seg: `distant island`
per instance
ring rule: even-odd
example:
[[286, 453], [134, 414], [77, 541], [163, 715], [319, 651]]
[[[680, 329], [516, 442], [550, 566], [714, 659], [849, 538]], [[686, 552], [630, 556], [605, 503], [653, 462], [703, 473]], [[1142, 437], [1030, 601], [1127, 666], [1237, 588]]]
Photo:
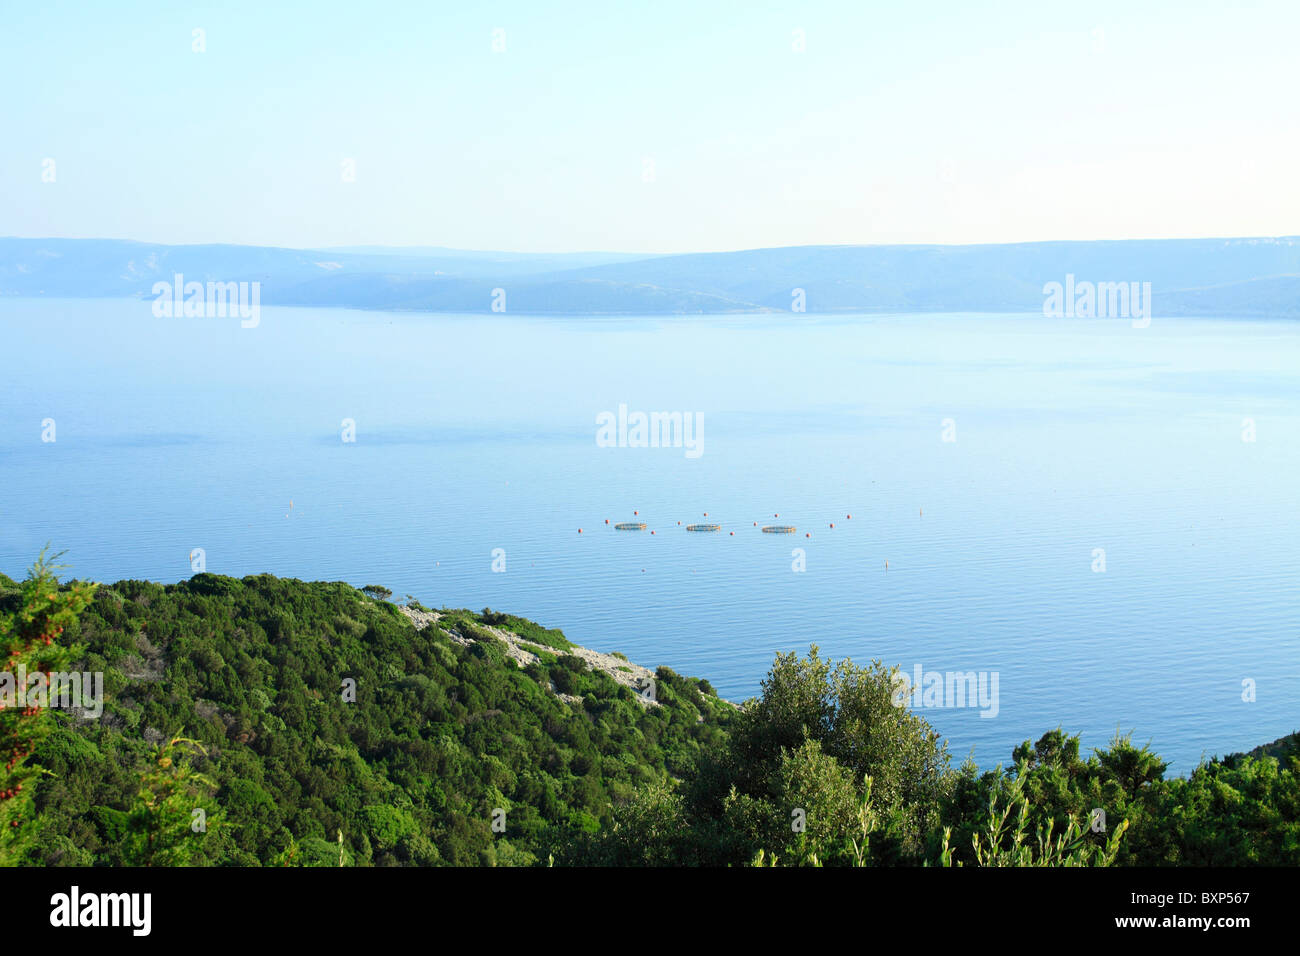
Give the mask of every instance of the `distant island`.
[[840, 313], [1015, 312], [1044, 314], [1045, 286], [1075, 277], [1084, 284], [1150, 283], [1154, 316], [1300, 317], [1300, 237], [1046, 242], [967, 246], [917, 245], [812, 246], [659, 256], [600, 253], [534, 254], [370, 247], [313, 250], [231, 245], [163, 245], [119, 240], [0, 238], [0, 296], [151, 298], [154, 284], [181, 275], [198, 282], [259, 282], [262, 305], [333, 307], [370, 310], [462, 313], [659, 315], [773, 312]]

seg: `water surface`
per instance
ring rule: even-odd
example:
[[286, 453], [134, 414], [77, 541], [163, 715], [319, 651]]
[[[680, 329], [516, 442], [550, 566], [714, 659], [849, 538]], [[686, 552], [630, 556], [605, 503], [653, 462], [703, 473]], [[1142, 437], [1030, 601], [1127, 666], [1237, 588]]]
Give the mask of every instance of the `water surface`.
[[[824, 654], [936, 670], [998, 672], [999, 712], [992, 720], [971, 709], [925, 710], [959, 759], [972, 750], [982, 766], [1008, 760], [1012, 746], [1060, 725], [1092, 747], [1131, 729], [1186, 774], [1201, 756], [1251, 748], [1300, 727], [1300, 520], [1300, 327], [1288, 322], [1160, 319], [1140, 330], [1126, 322], [987, 315], [616, 318], [445, 316], [265, 308], [255, 330], [224, 319], [154, 319], [147, 301], [0, 300], [0, 570], [18, 577], [45, 542], [64, 550], [75, 574], [101, 580], [187, 578], [191, 549], [204, 549], [208, 571], [378, 583], [428, 604], [509, 610], [563, 629], [574, 642], [707, 678], [729, 699], [755, 695], [776, 651], [820, 646]], [[703, 451], [597, 447], [595, 416], [624, 404], [637, 411], [684, 411], [703, 417]], [[620, 534], [605, 527], [636, 513], [648, 532]], [[686, 534], [676, 523], [718, 521], [721, 535]], [[759, 534], [763, 522], [796, 524], [795, 537]], [[341, 440], [343, 419], [356, 421], [356, 442]], [[505, 550], [505, 573], [492, 572], [493, 549]], [[1255, 680], [1257, 701], [1242, 702], [1244, 679]], [[55, 420], [56, 442], [41, 441], [45, 418]], [[794, 548], [805, 549], [806, 572], [793, 572]]]

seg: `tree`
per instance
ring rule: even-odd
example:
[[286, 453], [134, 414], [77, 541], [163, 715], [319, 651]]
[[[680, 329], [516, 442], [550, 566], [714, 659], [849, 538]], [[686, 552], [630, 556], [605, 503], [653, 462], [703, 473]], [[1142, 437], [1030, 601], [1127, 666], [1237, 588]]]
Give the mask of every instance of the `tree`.
[[[984, 867], [1067, 867], [1110, 866], [1118, 856], [1121, 840], [1129, 825], [1128, 819], [1122, 820], [1103, 843], [1088, 840], [1088, 824], [1081, 818], [1070, 818], [1064, 830], [1056, 830], [1055, 821], [1048, 819], [1032, 831], [1030, 821], [1031, 803], [1024, 793], [1024, 775], [1006, 778], [1006, 787], [990, 796], [986, 826], [983, 831], [975, 833], [972, 843], [975, 864]], [[950, 843], [951, 831], [945, 827], [940, 857], [941, 866], [948, 867], [964, 865], [955, 860]]]
[[140, 776], [140, 786], [133, 805], [126, 815], [125, 827], [127, 835], [124, 862], [136, 866], [177, 866], [192, 865], [201, 860], [204, 843], [208, 833], [224, 825], [224, 813], [208, 798], [217, 785], [192, 767], [192, 758], [196, 755], [206, 756], [206, 750], [194, 740], [177, 736], [157, 748], [151, 763]]
[[1139, 748], [1133, 745], [1130, 734], [1122, 736], [1117, 735], [1106, 750], [1098, 751], [1097, 755], [1102, 767], [1116, 779], [1130, 800], [1135, 799], [1144, 788], [1163, 779], [1167, 764], [1145, 745]]
[[[32, 783], [41, 771], [27, 761], [39, 743], [55, 728], [50, 706], [59, 703], [48, 694], [49, 675], [66, 671], [77, 649], [57, 643], [67, 629], [76, 626], [77, 618], [93, 597], [96, 585], [77, 581], [61, 588], [55, 573], [62, 568], [43, 550], [15, 595], [7, 595], [4, 603], [16, 605], [0, 609], [0, 657], [4, 662], [4, 672], [0, 676], [0, 803], [0, 865], [16, 864], [35, 835], [36, 823], [31, 809]], [[39, 692], [43, 680], [46, 692]]]
[[688, 832], [684, 824], [682, 799], [668, 783], [657, 781], [638, 790], [627, 805], [616, 809], [612, 826], [605, 842], [609, 858], [600, 862], [620, 866], [666, 866], [681, 865], [689, 860]]
[[873, 798], [885, 824], [885, 829], [901, 852], [912, 857], [921, 852], [924, 834], [937, 820], [940, 803], [950, 784], [949, 759], [945, 744], [925, 720], [893, 702], [894, 672], [877, 660], [863, 668], [847, 659], [834, 666], [820, 657], [814, 644], [805, 659], [793, 653], [777, 655], [771, 672], [762, 683], [762, 697], [748, 703], [736, 720], [731, 742], [729, 765], [740, 793], [755, 795], [771, 794], [782, 761], [812, 741], [856, 783], [870, 777], [873, 781]]
[[848, 772], [833, 758], [825, 754], [817, 740], [809, 740], [797, 749], [784, 751], [779, 762], [771, 798], [759, 798], [732, 790], [724, 804], [724, 819], [728, 827], [749, 837], [751, 844], [769, 852], [773, 861], [780, 860], [790, 865], [821, 865], [825, 863], [846, 863], [853, 859], [852, 844], [856, 831], [860, 797]]

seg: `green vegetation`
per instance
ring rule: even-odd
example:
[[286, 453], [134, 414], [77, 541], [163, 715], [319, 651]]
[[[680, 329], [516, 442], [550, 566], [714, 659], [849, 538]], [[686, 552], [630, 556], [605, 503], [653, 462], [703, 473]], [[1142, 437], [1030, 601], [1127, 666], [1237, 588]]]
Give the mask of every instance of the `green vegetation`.
[[52, 709], [19, 697], [18, 675], [34, 673], [47, 674], [70, 670], [70, 662], [81, 652], [73, 640], [62, 639], [66, 629], [77, 629], [77, 615], [84, 609], [94, 593], [94, 586], [76, 582], [60, 589], [55, 572], [60, 568], [43, 551], [21, 585], [0, 574], [0, 589], [7, 597], [0, 605], [0, 658], [5, 676], [0, 701], [0, 779], [0, 866], [18, 861], [34, 839], [37, 827], [32, 810], [33, 791], [42, 770], [29, 759], [56, 728]]
[[[102, 720], [89, 722], [60, 711], [42, 711], [51, 729], [28, 762], [39, 783], [25, 788], [33, 837], [22, 858], [28, 863], [85, 865], [173, 862], [174, 832], [190, 833], [192, 809], [207, 806], [207, 830], [187, 840], [185, 861], [200, 864], [338, 863], [340, 830], [347, 860], [356, 864], [535, 864], [572, 833], [597, 833], [639, 787], [691, 774], [699, 754], [720, 745], [732, 707], [711, 698], [664, 693], [659, 706], [646, 706], [628, 689], [570, 656], [519, 670], [477, 614], [456, 611], [418, 633], [397, 607], [340, 583], [313, 583], [259, 576], [239, 580], [204, 574], [172, 586], [130, 580], [100, 588], [68, 633], [81, 650], [82, 669], [104, 671], [107, 702]], [[170, 783], [158, 779], [161, 745], [186, 737], [185, 777]], [[136, 847], [123, 834], [157, 832], [156, 814], [179, 801], [174, 830]], [[510, 616], [504, 623], [530, 639], [570, 647], [559, 633]], [[0, 608], [23, 607], [28, 593], [7, 581], [0, 589]], [[581, 705], [568, 704], [545, 688], [551, 680], [581, 698]], [[493, 810], [505, 810], [505, 833], [492, 832]], [[478, 642], [465, 647], [447, 634], [451, 628]], [[63, 601], [84, 586], [71, 584], [58, 592]]]
[[483, 623], [505, 629], [535, 644], [565, 652], [574, 646], [559, 629], [549, 629], [521, 617], [494, 612], [485, 607], [478, 619]]
[[[101, 720], [49, 708], [0, 710], [0, 862], [45, 865], [886, 865], [1005, 866], [1299, 864], [1300, 860], [1300, 738], [1294, 735], [1252, 752], [1203, 763], [1187, 778], [1165, 779], [1165, 762], [1125, 737], [1083, 759], [1077, 738], [1056, 730], [1016, 748], [1007, 768], [952, 767], [946, 745], [924, 719], [891, 701], [892, 672], [882, 665], [779, 654], [757, 698], [740, 709], [718, 699], [710, 684], [658, 668], [653, 705], [573, 653], [563, 634], [510, 614], [442, 609], [436, 622], [418, 631], [385, 589], [252, 576], [240, 580], [203, 573], [176, 585], [59, 583], [43, 559], [21, 585], [0, 575], [0, 648], [12, 668], [103, 671], [107, 699]], [[509, 631], [550, 652], [521, 669], [494, 632]]]

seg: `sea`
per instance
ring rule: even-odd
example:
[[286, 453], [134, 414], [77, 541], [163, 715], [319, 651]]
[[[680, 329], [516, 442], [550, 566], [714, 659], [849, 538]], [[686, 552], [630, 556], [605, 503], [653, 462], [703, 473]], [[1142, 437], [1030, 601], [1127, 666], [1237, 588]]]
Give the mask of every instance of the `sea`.
[[[575, 643], [701, 678], [735, 702], [758, 694], [777, 652], [879, 662], [940, 689], [906, 700], [946, 738], [955, 763], [1009, 764], [1013, 747], [1059, 727], [1080, 737], [1085, 754], [1129, 733], [1186, 775], [1204, 758], [1250, 749], [1300, 728], [1300, 324], [1287, 320], [1154, 318], [1144, 329], [1128, 321], [991, 314], [767, 314], [671, 316], [459, 315], [264, 307], [254, 328], [235, 318], [156, 318], [148, 300], [1, 298], [0, 312], [0, 572], [20, 578], [43, 547], [62, 552], [69, 577], [177, 582], [200, 570], [382, 585], [431, 607], [494, 608], [560, 628]], [[718, 532], [687, 532], [688, 524], [718, 524]]]

